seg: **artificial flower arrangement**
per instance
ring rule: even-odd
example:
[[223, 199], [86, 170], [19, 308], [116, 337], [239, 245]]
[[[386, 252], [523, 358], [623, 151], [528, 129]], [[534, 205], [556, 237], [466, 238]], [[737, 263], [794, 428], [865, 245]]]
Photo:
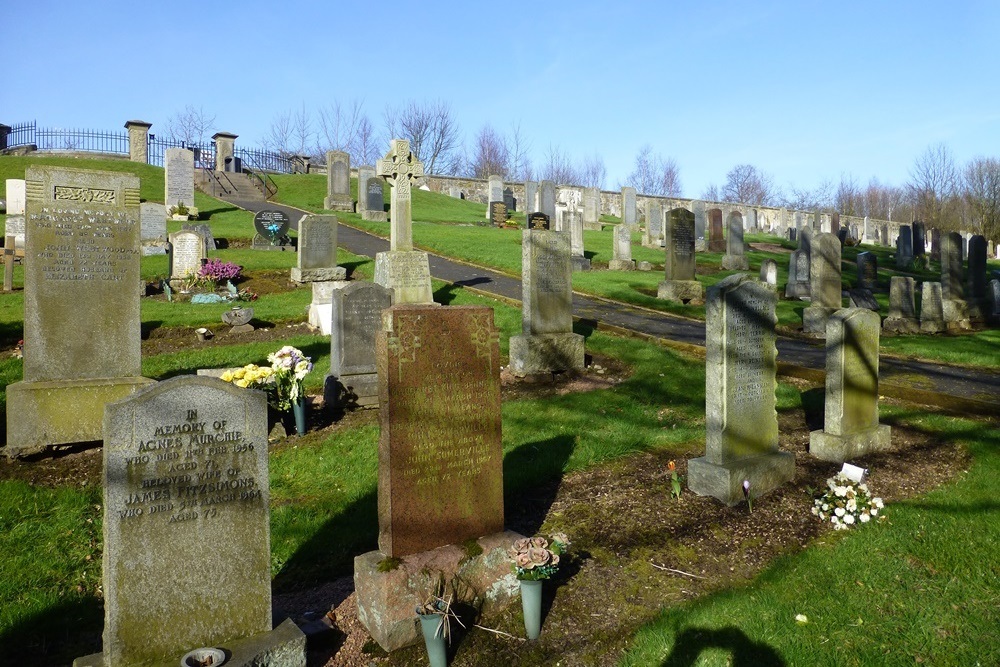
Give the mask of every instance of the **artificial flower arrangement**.
[[271, 366], [265, 367], [249, 364], [241, 368], [224, 372], [220, 377], [223, 381], [230, 382], [240, 387], [264, 390], [268, 395], [268, 402], [275, 408], [282, 411], [288, 411], [304, 394], [303, 380], [313, 367], [312, 360], [295, 347], [285, 346], [276, 352], [269, 355], [267, 359], [271, 362]]
[[551, 537], [551, 542], [542, 537], [522, 538], [514, 541], [509, 553], [513, 561], [513, 569], [518, 579], [525, 581], [536, 581], [551, 578], [558, 570], [561, 556], [567, 552], [570, 543], [565, 534], [557, 533]]
[[842, 472], [827, 480], [827, 489], [823, 495], [815, 499], [812, 513], [824, 521], [830, 520], [836, 530], [845, 530], [858, 523], [869, 523], [873, 518], [884, 519], [885, 515], [880, 513], [885, 506], [881, 497], [873, 497], [865, 483], [856, 482]]

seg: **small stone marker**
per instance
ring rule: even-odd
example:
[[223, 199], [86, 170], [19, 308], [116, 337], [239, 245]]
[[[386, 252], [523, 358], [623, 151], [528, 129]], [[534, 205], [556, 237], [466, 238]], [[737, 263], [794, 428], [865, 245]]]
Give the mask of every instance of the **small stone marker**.
[[378, 405], [378, 379], [376, 366], [375, 339], [382, 326], [381, 312], [392, 305], [392, 290], [371, 282], [353, 282], [339, 289], [332, 290], [331, 297], [332, 304], [330, 329], [331, 341], [330, 371], [326, 377], [324, 392], [324, 399], [327, 404], [345, 407]]
[[[140, 231], [139, 210], [139, 179], [131, 175], [101, 171], [29, 166], [26, 172], [28, 233], [26, 239], [24, 277], [24, 340], [23, 381], [7, 386], [7, 456], [21, 456], [44, 450], [47, 446], [99, 440], [102, 434], [101, 418], [105, 404], [129, 395], [151, 380], [141, 377], [139, 286]], [[67, 313], [72, 313], [72, 326], [67, 326]]]
[[743, 216], [738, 212], [734, 211], [729, 214], [728, 223], [728, 233], [726, 241], [726, 253], [721, 262], [722, 268], [726, 270], [748, 270], [749, 265], [744, 253], [744, 229]]
[[526, 229], [522, 234], [522, 335], [510, 337], [510, 371], [516, 375], [584, 368], [584, 337], [572, 332], [572, 290], [569, 234], [541, 229]]
[[298, 241], [297, 266], [291, 269], [291, 280], [298, 283], [342, 280], [346, 279], [346, 269], [337, 265], [337, 243], [338, 221], [334, 215], [303, 215], [298, 224]]
[[529, 215], [527, 223], [529, 229], [538, 230], [549, 230], [551, 226], [550, 216], [540, 212], [536, 212]]
[[503, 227], [506, 223], [508, 215], [508, 210], [506, 204], [501, 201], [495, 201], [490, 203], [490, 221], [493, 226], [498, 227]]
[[884, 330], [897, 333], [916, 333], [921, 329], [916, 315], [915, 300], [916, 282], [913, 277], [893, 276], [890, 279], [890, 302], [888, 315], [883, 324]]
[[811, 286], [810, 292], [811, 298], [810, 306], [803, 310], [803, 330], [820, 337], [825, 336], [827, 319], [843, 306], [841, 266], [841, 246], [837, 237], [829, 233], [820, 233], [811, 240], [810, 282]]
[[178, 214], [182, 220], [198, 216], [198, 211], [194, 204], [194, 155], [192, 151], [184, 148], [170, 148], [165, 150], [164, 161], [165, 195], [165, 205], [168, 214], [171, 214], [171, 209], [175, 209], [183, 204], [188, 210], [188, 214]]
[[324, 208], [328, 210], [353, 212], [355, 208], [350, 191], [350, 155], [343, 151], [328, 151], [326, 155], [327, 167], [327, 195], [324, 201]]
[[296, 628], [289, 643], [274, 645], [274, 640], [290, 628], [272, 634], [266, 398], [263, 392], [246, 390], [210, 377], [181, 376], [148, 386], [129, 398], [106, 405], [104, 416], [104, 551], [103, 580], [105, 619], [103, 656], [105, 665], [127, 665], [174, 660], [196, 647], [221, 646], [238, 655], [240, 639], [264, 635], [271, 664], [304, 664], [305, 636]]
[[390, 236], [390, 251], [377, 253], [374, 282], [394, 290], [393, 302], [397, 304], [412, 303], [433, 304], [433, 298], [427, 252], [413, 251], [411, 193], [413, 181], [423, 176], [423, 165], [410, 150], [408, 141], [394, 139], [386, 156], [377, 162], [376, 172], [391, 185]]
[[873, 252], [859, 252], [856, 258], [858, 287], [871, 290], [877, 288], [877, 274], [878, 268], [877, 261], [877, 257]]
[[613, 252], [613, 257], [609, 263], [609, 270], [627, 271], [635, 270], [635, 264], [632, 258], [631, 243], [631, 227], [624, 222], [614, 227], [612, 248]]
[[731, 506], [744, 500], [742, 485], [745, 479], [750, 482], [751, 494], [756, 498], [791, 480], [794, 475], [794, 456], [778, 450], [778, 426], [775, 405], [776, 373], [776, 294], [745, 274], [735, 274], [724, 279], [708, 290], [706, 316], [706, 456], [688, 461], [689, 488], [700, 495], [710, 495]]
[[622, 221], [632, 232], [637, 226], [636, 191], [634, 187], [623, 187], [621, 191], [622, 211]]
[[923, 282], [922, 291], [920, 321], [920, 332], [925, 333], [937, 333], [946, 331], [947, 327], [944, 317], [942, 287], [940, 282]]
[[704, 289], [695, 277], [696, 267], [696, 257], [695, 253], [696, 243], [695, 233], [696, 229], [696, 219], [693, 213], [684, 209], [673, 209], [666, 214], [666, 224], [664, 230], [665, 254], [665, 279], [658, 286], [657, 296], [661, 299], [686, 303], [699, 304], [703, 301]]
[[848, 291], [849, 304], [851, 308], [863, 308], [877, 313], [880, 311], [880, 307], [871, 290], [864, 288], [853, 288]]
[[777, 264], [775, 260], [770, 258], [766, 258], [761, 261], [760, 276], [761, 282], [770, 288], [776, 290], [777, 288]]
[[200, 272], [205, 256], [205, 242], [201, 234], [192, 230], [183, 230], [169, 234], [169, 252], [170, 278], [175, 281], [182, 280]]
[[279, 210], [267, 210], [254, 213], [254, 225], [256, 233], [252, 243], [254, 249], [282, 250], [287, 251], [292, 250], [291, 242], [288, 236], [288, 231], [290, 227], [290, 220], [287, 214]]

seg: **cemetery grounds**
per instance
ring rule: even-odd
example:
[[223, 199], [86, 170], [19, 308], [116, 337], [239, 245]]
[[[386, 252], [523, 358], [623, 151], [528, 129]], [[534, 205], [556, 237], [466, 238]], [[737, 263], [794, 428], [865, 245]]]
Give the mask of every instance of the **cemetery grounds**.
[[[575, 331], [587, 336], [588, 370], [535, 384], [504, 379], [503, 429], [506, 524], [522, 534], [565, 532], [572, 542], [572, 557], [556, 579], [546, 584], [543, 633], [537, 642], [524, 642], [519, 607], [499, 617], [476, 619], [455, 639], [451, 665], [693, 665], [1000, 664], [1000, 561], [995, 554], [1000, 535], [996, 480], [1000, 471], [1000, 432], [995, 421], [882, 398], [879, 420], [892, 426], [892, 452], [863, 458], [872, 489], [886, 500], [885, 521], [837, 533], [810, 513], [813, 497], [839, 466], [814, 460], [807, 453], [809, 431], [823, 426], [823, 386], [780, 377], [777, 395], [781, 448], [796, 455], [796, 480], [753, 503], [728, 508], [686, 490], [673, 498], [668, 463], [686, 476], [686, 460], [704, 453], [704, 359], [688, 351], [603, 331], [581, 321]], [[377, 414], [372, 410], [333, 415], [316, 401], [310, 408], [308, 434], [273, 441], [270, 455], [272, 571], [275, 604], [297, 619], [335, 607], [337, 629], [310, 647], [310, 665], [422, 665], [427, 660], [420, 646], [387, 655], [368, 639], [351, 610], [352, 557], [375, 548]], [[0, 664], [62, 665], [101, 647], [101, 451], [92, 447], [26, 462], [0, 463]], [[227, 336], [219, 316], [229, 305], [168, 302], [155, 288], [142, 301], [142, 375], [158, 380], [202, 369], [260, 363], [282, 344], [294, 345], [313, 358], [315, 368], [305, 382], [309, 393], [318, 398], [329, 361], [329, 339], [311, 331], [303, 322], [312, 292], [289, 282], [294, 253], [252, 251], [252, 214], [197, 192], [194, 202], [224, 247], [209, 254], [245, 267], [239, 288], [256, 292], [254, 333]], [[417, 190], [414, 194], [414, 243], [424, 249], [519, 276], [520, 230], [479, 226], [486, 206]], [[703, 320], [704, 307], [671, 305], [654, 298], [662, 274], [663, 252], [640, 246], [636, 234], [632, 257], [654, 263], [654, 271], [575, 273], [575, 290]], [[882, 353], [996, 368], [1000, 337], [988, 330], [960, 336], [882, 337]], [[22, 269], [15, 268], [15, 292], [0, 295], [0, 376], [4, 387], [22, 378], [17, 348], [23, 325]], [[141, 178], [141, 198], [163, 202], [163, 170], [121, 161], [0, 157], [2, 178], [21, 178], [27, 163], [41, 163], [134, 172]], [[494, 307], [503, 357], [509, 337], [521, 331], [521, 311], [516, 305], [435, 280], [435, 300], [445, 305], [476, 304]], [[311, 211], [322, 211], [325, 176], [277, 176], [280, 202]], [[766, 257], [778, 260], [778, 285], [785, 283], [790, 242], [751, 233], [750, 272]], [[597, 269], [611, 258], [611, 228], [585, 233], [586, 251]], [[732, 273], [720, 270], [720, 253], [698, 253], [698, 279], [708, 286]], [[372, 279], [373, 261], [341, 250], [337, 261], [356, 279]], [[790, 333], [801, 321], [801, 302], [778, 301], [779, 330]], [[142, 277], [153, 286], [167, 275], [166, 256], [143, 257]], [[356, 214], [337, 213], [341, 222], [387, 236], [389, 224], [363, 221]], [[895, 274], [887, 247], [864, 248], [878, 254], [880, 282]], [[844, 280], [853, 285], [856, 248], [844, 247]], [[199, 326], [217, 330], [216, 338], [200, 343], [192, 331]], [[911, 275], [937, 280], [934, 268]]]

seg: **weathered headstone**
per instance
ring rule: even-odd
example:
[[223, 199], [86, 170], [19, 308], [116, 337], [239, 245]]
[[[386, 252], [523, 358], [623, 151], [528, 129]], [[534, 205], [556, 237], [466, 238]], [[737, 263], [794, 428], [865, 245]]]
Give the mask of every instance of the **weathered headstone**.
[[663, 216], [661, 204], [655, 200], [649, 200], [646, 205], [646, 224], [644, 228], [642, 242], [644, 246], [657, 248], [661, 247], [662, 241], [662, 222]]
[[708, 224], [706, 206], [705, 202], [695, 200], [692, 204], [692, 211], [695, 217], [695, 246], [696, 252], [704, 252], [708, 247], [707, 243]]
[[355, 208], [350, 189], [350, 155], [343, 151], [328, 151], [326, 155], [327, 169], [327, 195], [324, 201], [324, 209], [338, 211], [354, 212]]
[[167, 239], [167, 233], [166, 214], [162, 205], [152, 202], [145, 202], [140, 204], [140, 225], [141, 229], [140, 234], [141, 242], [144, 246], [156, 244], [157, 245], [164, 244]]
[[[798, 249], [790, 253], [788, 272], [788, 280], [785, 291], [785, 298], [790, 299], [809, 299], [811, 292], [810, 269], [813, 232], [809, 227], [800, 227], [798, 237]], [[798, 222], [801, 223], [801, 213], [796, 213]]]
[[983, 321], [990, 311], [988, 302], [987, 287], [987, 241], [983, 235], [972, 235], [968, 242], [967, 301], [969, 305], [970, 316], [975, 321], [979, 322]]
[[543, 213], [549, 217], [550, 221], [555, 221], [556, 215], [556, 186], [554, 182], [550, 180], [543, 180], [538, 185], [538, 206], [537, 210]]
[[488, 178], [487, 212], [488, 217], [489, 216], [493, 201], [503, 203], [503, 180], [501, 176], [497, 175], [490, 175]]
[[823, 460], [841, 462], [888, 449], [890, 445], [890, 426], [879, 424], [878, 417], [879, 316], [871, 310], [851, 308], [837, 311], [828, 321], [826, 337], [826, 379], [824, 429], [811, 432], [809, 450], [812, 455]]
[[841, 264], [841, 246], [837, 236], [827, 233], [820, 233], [813, 238], [811, 244], [810, 269], [810, 305], [803, 310], [803, 331], [821, 337], [825, 335], [827, 321], [832, 314], [843, 307]]
[[[165, 189], [165, 205], [168, 214], [179, 215], [183, 218], [192, 217], [197, 217], [198, 210], [194, 205], [194, 155], [192, 151], [182, 148], [170, 148], [165, 151], [164, 159]], [[189, 209], [186, 215], [180, 213], [176, 210], [182, 205]]]
[[989, 292], [988, 297], [990, 306], [989, 317], [990, 321], [995, 324], [1000, 321], [1000, 279], [993, 279], [989, 281]]
[[766, 258], [761, 261], [760, 276], [761, 282], [773, 290], [777, 290], [777, 264], [775, 260], [770, 258]]
[[378, 177], [374, 168], [370, 166], [361, 166], [358, 171], [358, 194], [357, 211], [361, 213], [363, 220], [385, 222], [387, 221], [387, 216], [385, 211], [383, 181]]
[[665, 256], [665, 279], [658, 286], [657, 296], [661, 299], [686, 303], [700, 304], [703, 300], [705, 290], [695, 277], [696, 267], [695, 243], [695, 215], [684, 209], [673, 209], [666, 214], [666, 224], [664, 228]]
[[571, 260], [573, 271], [586, 271], [591, 269], [591, 260], [585, 256], [584, 241], [583, 235], [584, 227], [582, 216], [580, 210], [575, 207], [568, 209], [565, 215], [565, 221], [570, 235], [571, 249]]
[[[151, 380], [141, 377], [139, 290], [140, 226], [139, 215], [139, 179], [131, 175], [101, 171], [29, 166], [26, 172], [27, 220], [24, 278], [24, 324], [23, 381], [7, 386], [7, 456], [24, 456], [54, 445], [100, 440], [104, 404], [127, 396]], [[72, 326], [67, 326], [67, 314], [72, 312]]]
[[201, 234], [205, 242], [205, 251], [206, 255], [210, 252], [217, 249], [217, 244], [211, 229], [207, 223], [190, 223], [182, 223], [182, 230], [188, 230], [195, 231]]
[[517, 201], [514, 195], [513, 189], [509, 187], [503, 188], [503, 202], [507, 207], [508, 211], [513, 211], [517, 210]]
[[192, 230], [183, 230], [169, 234], [169, 250], [170, 280], [175, 281], [181, 281], [199, 273], [206, 257], [204, 250], [205, 246], [204, 239], [200, 233]]
[[584, 368], [584, 336], [572, 332], [572, 296], [570, 234], [541, 229], [527, 229], [522, 234], [522, 335], [510, 337], [510, 371], [516, 375]]
[[623, 187], [621, 191], [622, 211], [622, 223], [626, 225], [630, 230], [634, 230], [637, 225], [636, 194], [635, 188], [631, 187]]
[[899, 235], [897, 239], [896, 262], [897, 269], [908, 267], [912, 262], [914, 257], [912, 231], [910, 226], [902, 225], [899, 230]]
[[390, 235], [390, 251], [376, 254], [374, 282], [394, 290], [394, 304], [415, 303], [432, 304], [433, 298], [427, 252], [413, 251], [411, 193], [413, 181], [423, 176], [423, 165], [410, 150], [409, 141], [394, 139], [386, 156], [378, 161], [376, 171], [391, 186]]
[[776, 294], [745, 274], [734, 274], [708, 289], [706, 311], [706, 455], [688, 462], [689, 488], [700, 495], [710, 495], [731, 506], [743, 500], [743, 482], [750, 482], [750, 493], [756, 498], [791, 480], [794, 475], [794, 456], [778, 450], [778, 425], [775, 407], [776, 373]]
[[721, 261], [722, 268], [726, 270], [747, 270], [749, 265], [744, 252], [744, 224], [742, 214], [733, 210], [729, 215], [727, 223], [728, 230], [726, 242], [726, 252]]
[[6, 208], [5, 235], [11, 235], [15, 237], [15, 247], [23, 248], [25, 239], [25, 204], [26, 200], [24, 179], [6, 179]]
[[525, 198], [523, 208], [527, 215], [536, 211], [540, 211], [538, 200], [538, 183], [534, 181], [527, 181], [524, 183], [525, 193]]
[[934, 228], [929, 231], [930, 243], [931, 250], [930, 255], [932, 260], [940, 261], [941, 257], [941, 230]]
[[942, 289], [942, 306], [945, 321], [950, 328], [968, 329], [971, 325], [967, 305], [965, 299], [965, 289], [962, 256], [962, 235], [958, 232], [953, 232], [942, 235], [940, 256], [942, 275], [941, 283]]
[[615, 226], [613, 233], [612, 258], [609, 263], [609, 270], [625, 270], [630, 271], [635, 269], [635, 264], [632, 258], [631, 243], [631, 228], [625, 222]]
[[915, 301], [916, 283], [914, 277], [892, 276], [890, 280], [890, 301], [888, 315], [883, 324], [884, 330], [897, 333], [917, 333], [920, 328], [916, 313]]
[[877, 273], [878, 269], [877, 262], [877, 256], [871, 252], [864, 251], [859, 253], [856, 258], [857, 272], [857, 285], [862, 288], [872, 290], [877, 287]]
[[346, 279], [346, 269], [337, 265], [337, 243], [338, 221], [335, 215], [303, 215], [298, 224], [298, 239], [297, 266], [291, 269], [291, 280], [298, 283], [341, 280]]
[[585, 229], [593, 231], [600, 231], [601, 227], [600, 219], [601, 199], [601, 194], [599, 189], [595, 187], [585, 188], [583, 192], [583, 224]]
[[327, 336], [331, 335], [332, 307], [332, 293], [353, 283], [352, 281], [320, 281], [311, 283], [312, 298], [310, 304], [308, 314], [308, 322], [311, 327], [319, 330], [321, 334]]
[[711, 252], [724, 252], [726, 249], [726, 244], [723, 232], [723, 218], [721, 209], [710, 209], [708, 212], [709, 226], [708, 249]]
[[920, 257], [926, 255], [926, 228], [924, 222], [914, 221], [912, 224], [912, 239], [913, 255], [916, 257]]
[[[250, 664], [240, 660], [258, 654], [274, 665], [305, 665], [305, 635], [291, 622], [272, 632], [266, 396], [262, 392], [245, 390], [211, 377], [181, 376], [148, 386], [129, 398], [107, 405], [104, 411], [104, 532], [103, 585], [105, 616], [103, 655], [83, 659], [74, 664], [127, 665], [176, 661], [191, 649], [208, 646], [229, 649], [232, 664]], [[149, 631], [153, 618], [157, 629]]]
[[392, 305], [392, 290], [374, 283], [359, 281], [331, 291], [332, 306], [330, 331], [331, 339], [330, 371], [326, 378], [324, 389], [325, 403], [343, 408], [357, 406], [364, 407], [378, 404], [378, 381], [375, 348], [375, 338], [382, 325], [381, 315], [384, 310]]
[[863, 223], [863, 230], [861, 242], [865, 244], [872, 244], [878, 242], [877, 231], [871, 221], [869, 216], [865, 216]]
[[922, 289], [920, 323], [920, 332], [925, 333], [937, 333], [946, 331], [947, 327], [944, 317], [942, 287], [941, 282], [923, 282]]
[[880, 229], [879, 243], [883, 246], [890, 246], [889, 235], [889, 224], [883, 224]]
[[876, 312], [880, 312], [880, 306], [878, 302], [875, 298], [872, 291], [866, 288], [853, 288], [848, 291], [848, 297], [850, 308], [861, 308]]
[[503, 227], [506, 223], [508, 215], [508, 209], [505, 203], [501, 201], [495, 201], [490, 203], [490, 208], [489, 215], [491, 225], [497, 227]]

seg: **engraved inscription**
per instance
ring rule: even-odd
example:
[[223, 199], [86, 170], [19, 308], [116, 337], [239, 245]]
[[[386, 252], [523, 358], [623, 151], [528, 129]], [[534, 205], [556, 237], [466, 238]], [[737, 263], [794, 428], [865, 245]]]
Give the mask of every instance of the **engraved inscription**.
[[43, 206], [28, 217], [34, 228], [53, 237], [52, 242], [46, 243], [34, 256], [43, 281], [122, 281], [131, 269], [129, 260], [138, 254], [138, 249], [121, 245], [124, 239], [131, 240], [136, 221], [127, 211], [113, 211], [87, 208], [79, 209]]
[[60, 200], [83, 202], [89, 202], [105, 204], [116, 204], [116, 194], [115, 190], [100, 189], [95, 188], [62, 186], [56, 185], [53, 191], [53, 199]]

